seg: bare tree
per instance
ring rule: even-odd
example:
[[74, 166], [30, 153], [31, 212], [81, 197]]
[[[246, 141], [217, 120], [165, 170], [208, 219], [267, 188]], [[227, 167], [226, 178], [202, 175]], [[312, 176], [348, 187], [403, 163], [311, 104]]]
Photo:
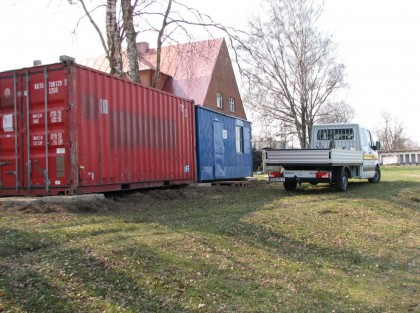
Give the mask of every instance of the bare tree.
[[[120, 76], [123, 74], [122, 50], [122, 44], [125, 39], [127, 46], [127, 56], [126, 73], [128, 78], [133, 81], [140, 82], [139, 69], [136, 40], [137, 36], [145, 32], [153, 32], [157, 34], [157, 62], [152, 86], [155, 87], [159, 81], [161, 61], [161, 49], [163, 44], [177, 42], [179, 38], [186, 38], [188, 42], [193, 38], [191, 28], [196, 26], [206, 30], [211, 38], [210, 29], [218, 29], [223, 31], [230, 37], [232, 42], [234, 36], [230, 34], [236, 32], [233, 28], [229, 28], [217, 23], [209, 16], [183, 3], [183, 1], [169, 0], [121, 0], [121, 6], [118, 5], [118, 0], [106, 0], [106, 4], [100, 5], [92, 9], [86, 7], [87, 0], [68, 0], [70, 4], [75, 4], [80, 3], [86, 16], [94, 27], [100, 38], [108, 60], [110, 65], [110, 73]], [[105, 37], [103, 34], [99, 25], [92, 16], [92, 12], [104, 7], [106, 8]]]
[[381, 141], [382, 147], [385, 151], [396, 151], [405, 150], [411, 148], [413, 145], [412, 141], [407, 137], [405, 136], [404, 131], [403, 125], [394, 117], [387, 111], [383, 111], [381, 115], [382, 119], [382, 123], [380, 127], [375, 132], [379, 140]]
[[[118, 76], [122, 76], [123, 71], [121, 49], [121, 41], [120, 28], [117, 19], [117, 0], [107, 0], [106, 9], [106, 23], [107, 49], [105, 49], [110, 66], [110, 73]], [[88, 15], [91, 22], [94, 25], [95, 29], [99, 29], [91, 17], [85, 6], [84, 0], [78, 0], [81, 2], [86, 14]]]
[[153, 82], [152, 83], [152, 87], [156, 87], [160, 77], [161, 54], [161, 50], [164, 39], [163, 36], [164, 38], [165, 31], [168, 25], [168, 17], [170, 13], [172, 5], [172, 0], [168, 0], [168, 4], [165, 12], [163, 16], [162, 26], [158, 32], [157, 43], [157, 51], [156, 56], [157, 54], [156, 63], [156, 68]]
[[[92, 9], [88, 8], [84, 0], [68, 0], [69, 4], [73, 5], [80, 4], [87, 18], [94, 28], [100, 39], [110, 66], [110, 73], [117, 76], [122, 76], [123, 72], [122, 58], [121, 49], [122, 37], [119, 24], [117, 17], [117, 0], [106, 0], [106, 4], [98, 5]], [[105, 36], [101, 30], [101, 26], [97, 24], [97, 23], [93, 17], [93, 13], [102, 8], [105, 7]], [[75, 33], [79, 24], [82, 19], [80, 19], [76, 26]]]
[[[128, 66], [127, 74], [128, 78], [136, 82], [140, 82], [139, 70], [137, 54], [136, 41], [137, 33], [135, 29], [133, 18], [134, 8], [138, 6], [138, 0], [135, 0], [133, 6], [130, 0], [121, 0], [121, 5], [118, 5], [118, 0], [106, 0], [106, 4], [98, 5], [92, 9], [88, 8], [85, 0], [68, 0], [71, 5], [80, 4], [85, 14], [97, 33], [100, 39], [110, 66], [110, 73], [117, 76], [122, 76], [124, 71], [123, 67], [122, 46], [123, 41], [126, 40], [127, 46], [127, 52]], [[101, 30], [101, 25], [94, 19], [93, 14], [95, 11], [105, 7], [105, 35]], [[120, 17], [122, 14], [122, 20]], [[147, 0], [141, 1], [146, 2]]]
[[335, 48], [330, 38], [322, 34], [317, 27], [317, 23], [322, 11], [322, 6], [315, 6], [311, 0], [267, 0], [268, 9], [265, 18], [256, 17], [249, 23], [251, 36], [240, 46], [244, 54], [242, 71], [248, 84], [247, 96], [248, 106], [258, 112], [262, 118], [267, 117], [282, 123], [284, 127], [294, 129], [302, 148], [307, 147], [312, 126], [322, 115], [322, 109], [334, 102], [333, 96], [336, 91], [344, 86], [343, 80], [344, 66], [336, 62]]
[[215, 21], [208, 15], [186, 4], [181, 0], [165, 0], [156, 2], [149, 6], [148, 10], [139, 10], [134, 14], [144, 22], [142, 27], [139, 28], [139, 32], [153, 32], [157, 34], [156, 49], [156, 56], [157, 60], [155, 74], [152, 85], [154, 88], [159, 81], [161, 64], [161, 50], [164, 43], [170, 44], [175, 43], [179, 43], [180, 37], [185, 42], [189, 42], [194, 38], [193, 33], [193, 28], [198, 28], [202, 31], [207, 32], [208, 37], [212, 37], [212, 30], [221, 30], [229, 39], [233, 48], [233, 42], [239, 40], [239, 34], [245, 33], [234, 28], [225, 26]]
[[140, 83], [138, 56], [136, 40], [137, 36], [137, 32], [136, 32], [133, 18], [134, 10], [136, 7], [138, 2], [139, 1], [135, 0], [133, 5], [131, 5], [131, 0], [121, 0], [121, 6], [123, 18], [123, 28], [125, 35], [127, 46], [127, 50], [128, 68], [127, 75], [129, 79], [135, 82]]
[[315, 121], [317, 123], [349, 123], [353, 120], [355, 112], [353, 107], [347, 103], [343, 101], [337, 102], [329, 102], [325, 105], [321, 107]]

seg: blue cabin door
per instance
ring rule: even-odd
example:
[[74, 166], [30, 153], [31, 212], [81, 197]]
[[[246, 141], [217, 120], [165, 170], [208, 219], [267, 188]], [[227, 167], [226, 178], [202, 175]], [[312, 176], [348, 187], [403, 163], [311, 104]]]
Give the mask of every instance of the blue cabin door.
[[225, 177], [224, 153], [223, 130], [223, 126], [221, 122], [217, 120], [213, 120], [213, 149], [214, 167], [213, 165], [214, 171], [214, 179], [221, 179]]

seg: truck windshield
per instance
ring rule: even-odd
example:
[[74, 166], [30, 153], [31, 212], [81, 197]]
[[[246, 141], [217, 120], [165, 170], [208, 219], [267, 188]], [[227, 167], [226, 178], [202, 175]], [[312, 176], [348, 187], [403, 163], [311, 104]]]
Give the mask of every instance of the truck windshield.
[[322, 129], [318, 130], [317, 135], [317, 140], [350, 140], [354, 138], [353, 128], [342, 128], [340, 129]]

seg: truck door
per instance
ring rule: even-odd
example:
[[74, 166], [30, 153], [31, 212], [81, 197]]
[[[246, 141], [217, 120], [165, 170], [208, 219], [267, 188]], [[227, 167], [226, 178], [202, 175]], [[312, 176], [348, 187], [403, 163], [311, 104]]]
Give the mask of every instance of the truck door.
[[217, 120], [213, 120], [213, 150], [214, 172], [214, 179], [221, 179], [225, 177], [224, 153], [223, 130], [223, 126], [221, 122]]
[[375, 170], [378, 159], [378, 155], [376, 151], [372, 149], [373, 143], [372, 137], [370, 131], [364, 128], [361, 128], [361, 140], [363, 155], [363, 169], [361, 177], [364, 178], [370, 178], [374, 176], [375, 174]]

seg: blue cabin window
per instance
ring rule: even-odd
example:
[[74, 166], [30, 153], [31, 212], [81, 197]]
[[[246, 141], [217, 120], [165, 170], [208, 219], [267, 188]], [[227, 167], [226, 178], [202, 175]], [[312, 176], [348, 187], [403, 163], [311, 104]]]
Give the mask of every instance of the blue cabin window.
[[239, 153], [244, 153], [244, 144], [243, 127], [241, 126], [235, 126], [236, 140], [236, 152]]

